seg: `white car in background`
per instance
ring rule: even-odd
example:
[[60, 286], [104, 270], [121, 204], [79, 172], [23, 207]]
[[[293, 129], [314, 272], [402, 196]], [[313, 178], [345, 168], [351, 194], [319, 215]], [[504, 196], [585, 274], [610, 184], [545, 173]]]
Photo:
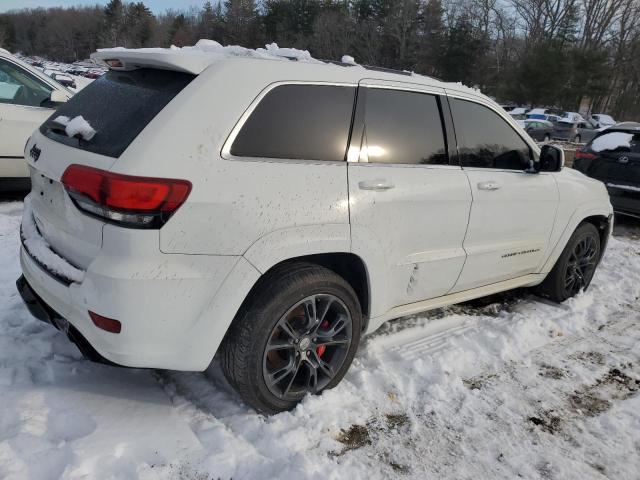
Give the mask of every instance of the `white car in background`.
[[596, 128], [603, 129], [615, 125], [616, 121], [610, 116], [606, 114], [594, 114], [590, 117], [596, 124]]
[[4, 49], [0, 49], [0, 192], [25, 190], [29, 188], [29, 172], [23, 151], [27, 140], [34, 130], [48, 118], [60, 104], [67, 101], [73, 93], [37, 69], [17, 58]]
[[549, 144], [540, 148], [500, 106], [475, 90], [419, 75], [317, 61], [289, 61], [293, 49], [285, 49], [284, 56], [243, 50], [249, 58], [222, 55], [228, 50], [209, 40], [202, 49], [110, 49], [93, 55], [113, 69], [58, 110], [68, 127], [77, 122], [79, 136], [72, 135], [55, 118], [44, 123], [31, 137], [25, 149], [32, 171], [33, 191], [25, 200], [22, 228], [21, 277], [16, 284], [31, 313], [65, 331], [89, 359], [123, 366], [205, 371], [216, 353], [228, 380], [246, 403], [267, 414], [292, 409], [307, 393], [319, 393], [338, 384], [354, 358], [361, 336], [374, 331], [389, 320], [514, 288], [536, 286], [550, 299], [561, 302], [588, 287], [612, 228], [612, 209], [605, 185], [563, 166], [563, 151]]

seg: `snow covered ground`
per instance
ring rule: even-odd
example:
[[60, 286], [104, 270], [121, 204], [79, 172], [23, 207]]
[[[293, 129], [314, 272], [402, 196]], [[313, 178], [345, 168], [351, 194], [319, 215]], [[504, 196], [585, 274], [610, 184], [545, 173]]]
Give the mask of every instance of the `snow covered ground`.
[[619, 227], [589, 292], [558, 306], [524, 292], [514, 292], [469, 305], [458, 306], [390, 323], [364, 342], [346, 379], [335, 390], [307, 399], [294, 411], [265, 419], [245, 407], [224, 380], [215, 362], [207, 375], [114, 368], [87, 363], [61, 333], [29, 316], [13, 285], [18, 275], [18, 231], [22, 202], [0, 202], [0, 479], [224, 479], [283, 478], [310, 479], [496, 479], [640, 479], [640, 310], [640, 229], [632, 223]]

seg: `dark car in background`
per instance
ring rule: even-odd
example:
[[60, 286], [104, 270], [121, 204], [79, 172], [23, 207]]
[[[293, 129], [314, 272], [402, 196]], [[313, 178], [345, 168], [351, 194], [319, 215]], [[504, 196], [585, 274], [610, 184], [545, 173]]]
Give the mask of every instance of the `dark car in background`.
[[615, 212], [640, 218], [640, 123], [630, 122], [624, 122], [611, 127], [599, 133], [597, 137], [583, 148], [576, 151], [573, 167], [591, 177], [604, 182], [609, 192], [611, 201]]
[[553, 135], [554, 127], [553, 123], [549, 121], [545, 120], [527, 119], [519, 122], [521, 124], [530, 137], [539, 142], [546, 142], [550, 141]]
[[598, 131], [593, 124], [585, 121], [581, 121], [575, 122], [562, 120], [555, 123], [553, 137], [555, 139], [578, 143], [589, 142], [598, 134]]

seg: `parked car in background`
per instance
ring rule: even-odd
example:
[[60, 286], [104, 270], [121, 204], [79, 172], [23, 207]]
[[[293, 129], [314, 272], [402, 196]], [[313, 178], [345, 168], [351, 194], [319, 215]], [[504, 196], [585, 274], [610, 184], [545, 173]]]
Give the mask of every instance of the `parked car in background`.
[[526, 114], [529, 110], [528, 108], [522, 107], [517, 107], [507, 112], [513, 118], [517, 120], [521, 120], [524, 119]]
[[70, 76], [63, 73], [57, 73], [52, 76], [52, 78], [65, 87], [75, 89], [76, 87], [76, 83], [74, 79]]
[[[564, 114], [560, 120], [565, 122], [574, 123], [586, 122], [589, 123], [580, 113], [576, 112], [564, 112]], [[595, 123], [591, 125], [595, 127]]]
[[590, 142], [598, 133], [598, 132], [591, 123], [584, 121], [572, 122], [564, 119], [555, 123], [552, 138], [577, 143]]
[[640, 123], [630, 122], [623, 122], [610, 127], [606, 130], [601, 132], [583, 148], [576, 151], [573, 167], [591, 177], [604, 182], [609, 192], [614, 211], [621, 214], [634, 216], [640, 218]]
[[531, 115], [555, 115], [561, 117], [565, 116], [566, 111], [565, 113], [564, 111], [557, 108], [536, 108], [529, 110], [527, 113]]
[[546, 142], [550, 141], [553, 135], [554, 125], [552, 122], [546, 120], [528, 119], [517, 121], [534, 140], [542, 142]]
[[526, 115], [526, 119], [537, 120], [547, 121], [552, 122], [556, 122], [561, 120], [562, 116], [553, 114], [541, 113], [527, 113]]
[[57, 82], [66, 87], [76, 89], [76, 83], [74, 79], [70, 76], [66, 74], [59, 71], [51, 70], [44, 70], [44, 73]]
[[73, 93], [43, 73], [17, 58], [5, 50], [0, 49], [0, 191], [15, 191], [30, 188], [29, 173], [24, 157], [24, 148], [28, 138], [37, 127], [54, 112], [58, 105], [67, 101]]
[[612, 211], [604, 185], [563, 166], [563, 150], [551, 145], [538, 146], [501, 107], [475, 90], [420, 75], [383, 71], [371, 67], [290, 61], [291, 54], [256, 58], [224, 55], [225, 47], [194, 57], [172, 49], [104, 50], [93, 55], [113, 66], [102, 80], [91, 83], [58, 112], [69, 118], [83, 117], [94, 129], [88, 138], [70, 140], [55, 120], [46, 121], [27, 143], [34, 186], [25, 202], [19, 291], [33, 314], [62, 328], [89, 358], [127, 366], [199, 371], [207, 369], [217, 351], [225, 376], [247, 404], [266, 414], [291, 409], [306, 396], [337, 386], [351, 364], [363, 334], [375, 331], [388, 320], [518, 287], [536, 287], [551, 300], [564, 301], [588, 286], [610, 235]]
[[612, 126], [616, 124], [616, 122], [611, 116], [604, 114], [594, 114], [590, 117], [597, 128], [603, 128]]
[[83, 75], [84, 77], [92, 79], [96, 79], [103, 75], [104, 73], [103, 71], [95, 70], [88, 70], [90, 71], [86, 71]]

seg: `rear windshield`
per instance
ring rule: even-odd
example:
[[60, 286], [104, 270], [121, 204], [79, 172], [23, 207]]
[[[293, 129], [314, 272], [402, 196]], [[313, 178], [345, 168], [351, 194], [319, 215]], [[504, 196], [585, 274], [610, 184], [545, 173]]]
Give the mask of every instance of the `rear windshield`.
[[[172, 71], [153, 69], [139, 69], [131, 71], [110, 71], [80, 91], [66, 103], [61, 105], [51, 117], [40, 127], [40, 131], [46, 136], [56, 141], [87, 151], [112, 157], [119, 157], [135, 138], [166, 105], [196, 77], [194, 75]], [[75, 137], [71, 138], [67, 137], [63, 126], [53, 120], [59, 116], [65, 116], [71, 119], [81, 115], [97, 133], [89, 140]]]

